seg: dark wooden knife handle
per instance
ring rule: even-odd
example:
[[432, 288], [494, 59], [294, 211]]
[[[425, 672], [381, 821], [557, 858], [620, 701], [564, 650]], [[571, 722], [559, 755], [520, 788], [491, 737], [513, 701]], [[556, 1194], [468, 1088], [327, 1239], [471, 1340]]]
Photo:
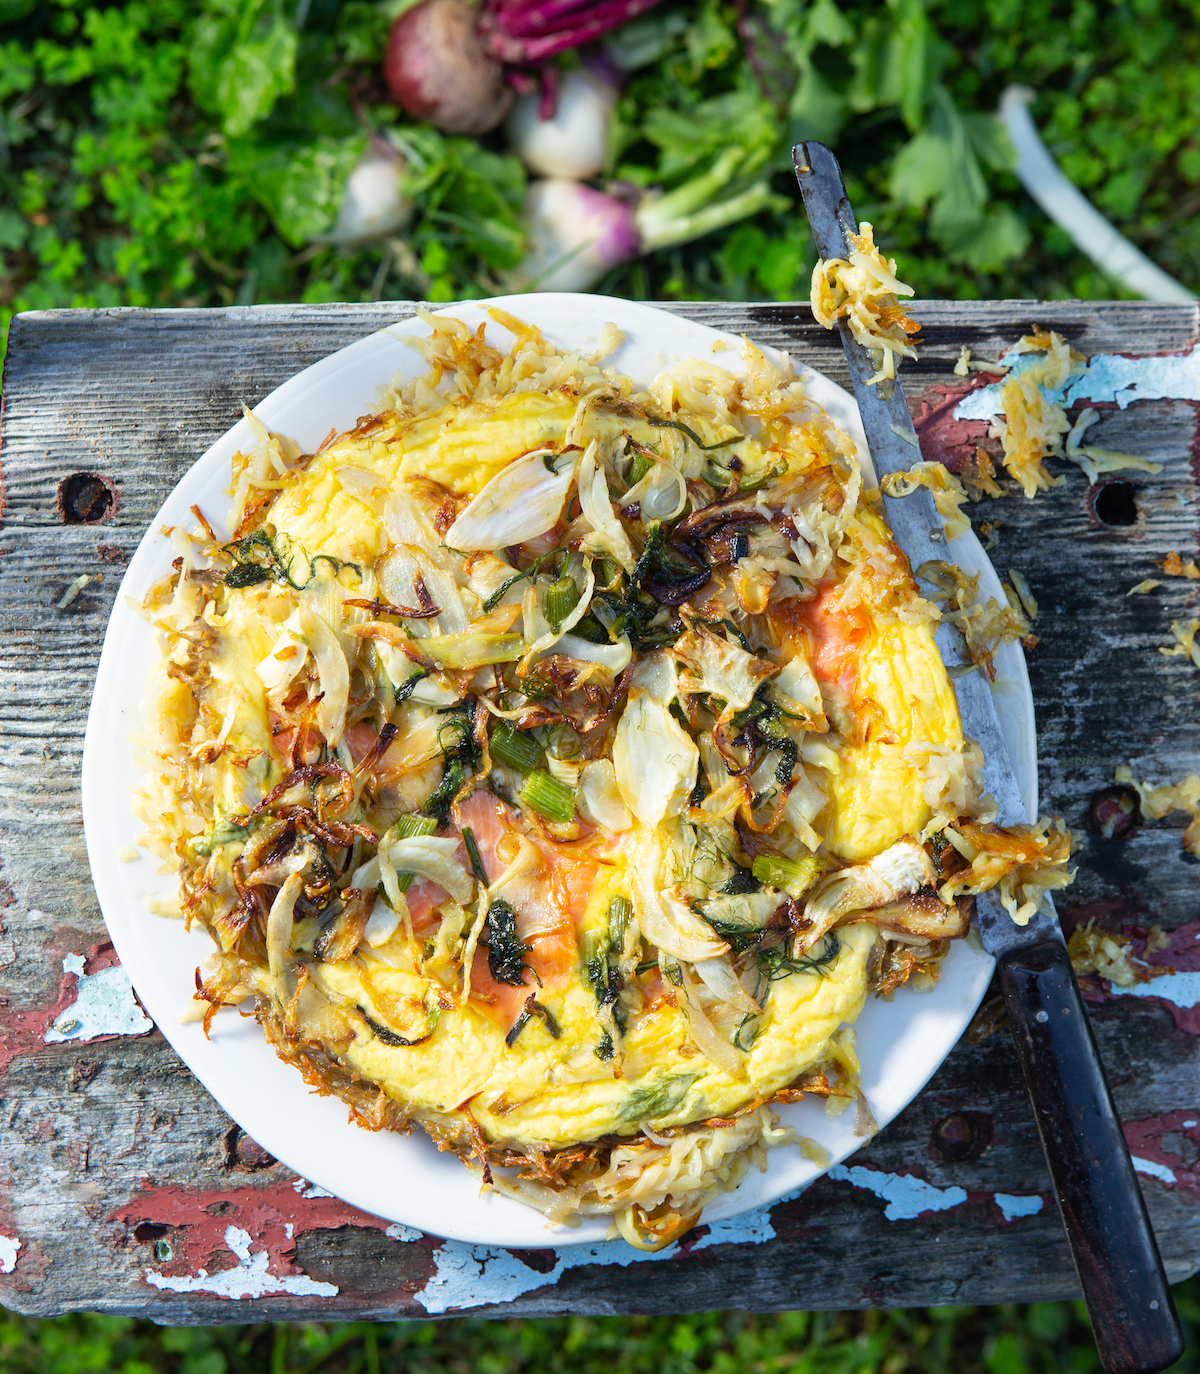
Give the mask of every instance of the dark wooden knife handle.
[[1112, 1374], [1154, 1374], [1169, 1367], [1182, 1355], [1184, 1343], [1162, 1262], [1065, 947], [1056, 940], [1007, 953], [999, 962], [1003, 990], [1024, 1076], [1101, 1359]]

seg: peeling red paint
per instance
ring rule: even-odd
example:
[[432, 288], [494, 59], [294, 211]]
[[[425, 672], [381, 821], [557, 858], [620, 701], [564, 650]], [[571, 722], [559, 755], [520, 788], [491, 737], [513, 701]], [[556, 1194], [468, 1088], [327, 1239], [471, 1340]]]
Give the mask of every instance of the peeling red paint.
[[[130, 1231], [144, 1224], [171, 1229], [172, 1256], [168, 1261], [154, 1260], [156, 1270], [174, 1276], [193, 1274], [202, 1266], [212, 1274], [233, 1266], [224, 1233], [232, 1225], [246, 1231], [254, 1243], [269, 1255], [272, 1272], [291, 1274], [303, 1272], [294, 1263], [296, 1237], [310, 1230], [333, 1230], [348, 1226], [383, 1231], [391, 1224], [333, 1197], [307, 1197], [295, 1187], [303, 1180], [284, 1180], [259, 1188], [247, 1186], [208, 1193], [192, 1193], [181, 1187], [148, 1185], [108, 1218], [123, 1222]], [[431, 1238], [427, 1243], [431, 1253], [434, 1242]]]
[[[1200, 971], [1200, 921], [1187, 923], [1168, 933], [1168, 945], [1149, 953], [1145, 952], [1150, 931], [1147, 926], [1131, 924], [1118, 925], [1119, 916], [1128, 912], [1124, 903], [1095, 903], [1085, 907], [1069, 909], [1063, 913], [1064, 929], [1069, 932], [1094, 918], [1097, 925], [1130, 943], [1133, 957], [1151, 966], [1170, 971], [1187, 972]], [[1193, 1035], [1200, 1035], [1200, 1005], [1189, 1008], [1178, 1006], [1166, 998], [1151, 996], [1139, 1000], [1156, 1002], [1170, 1012], [1177, 1030]], [[1087, 1003], [1100, 1004], [1113, 998], [1107, 981], [1090, 975], [1081, 982], [1081, 994]]]
[[[1171, 932], [1167, 947], [1145, 955], [1145, 944], [1148, 933], [1144, 928], [1131, 930], [1135, 952], [1148, 964], [1180, 971], [1200, 972], [1200, 922], [1190, 922]], [[1190, 1008], [1180, 1007], [1166, 999], [1156, 999], [1171, 1012], [1177, 1030], [1193, 1035], [1200, 1035], [1200, 1004]]]
[[1124, 1123], [1124, 1132], [1131, 1154], [1164, 1166], [1173, 1172], [1176, 1182], [1162, 1181], [1166, 1188], [1181, 1188], [1200, 1197], [1200, 1109], [1175, 1111], [1146, 1120]]
[[120, 961], [111, 942], [105, 942], [92, 946], [85, 962], [85, 975], [91, 976], [104, 969], [119, 966]]
[[975, 448], [987, 435], [990, 425], [988, 421], [955, 419], [953, 411], [968, 394], [999, 379], [983, 373], [961, 384], [933, 386], [922, 397], [919, 414], [914, 418], [914, 426], [920, 439], [922, 455], [928, 461], [940, 461], [954, 473], [973, 457]]
[[1145, 940], [1148, 935], [1148, 930], [1135, 928], [1131, 931], [1138, 954], [1150, 965], [1168, 967], [1177, 971], [1200, 971], [1200, 921], [1182, 925], [1170, 933], [1169, 945], [1150, 954], [1144, 954]]
[[[52, 1006], [19, 1011], [9, 1008], [0, 1009], [0, 1076], [4, 1076], [14, 1058], [34, 1052], [45, 1047], [45, 1034], [51, 1025], [76, 999], [79, 979], [75, 973], [63, 973], [57, 998]], [[85, 958], [85, 974], [89, 976], [105, 968], [120, 964], [111, 941], [92, 944]], [[101, 1035], [80, 1043], [94, 1044], [123, 1037], [114, 1035]], [[50, 950], [45, 951], [46, 959], [57, 958], [60, 963], [65, 954], [74, 952], [68, 948], [62, 953]]]

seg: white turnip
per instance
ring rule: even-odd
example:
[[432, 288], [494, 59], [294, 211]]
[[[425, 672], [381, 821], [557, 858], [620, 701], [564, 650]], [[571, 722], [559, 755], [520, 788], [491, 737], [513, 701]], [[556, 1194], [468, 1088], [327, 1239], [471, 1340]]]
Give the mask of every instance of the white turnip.
[[534, 67], [558, 53], [595, 40], [613, 28], [652, 8], [658, 0], [485, 0], [479, 7], [464, 0], [424, 0], [404, 12], [393, 24], [384, 60], [384, 77], [395, 100], [411, 115], [449, 133], [481, 134], [497, 126], [507, 113], [513, 98], [506, 69]]
[[538, 92], [530, 92], [518, 100], [509, 116], [507, 127], [511, 145], [531, 170], [545, 177], [585, 180], [598, 176], [603, 170], [607, 159], [608, 139], [617, 92], [613, 85], [592, 71], [576, 69], [565, 74], [553, 114], [542, 118], [542, 100]]
[[393, 234], [406, 223], [411, 213], [411, 204], [401, 189], [405, 166], [403, 159], [392, 149], [379, 147], [374, 141], [347, 178], [336, 223], [324, 240], [340, 246], [350, 247]]

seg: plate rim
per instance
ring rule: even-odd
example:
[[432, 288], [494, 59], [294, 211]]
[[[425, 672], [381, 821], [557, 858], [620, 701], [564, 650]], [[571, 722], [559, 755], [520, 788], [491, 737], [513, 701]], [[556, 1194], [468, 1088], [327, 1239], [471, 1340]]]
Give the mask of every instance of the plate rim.
[[[197, 1067], [193, 1038], [181, 1033], [187, 1028], [153, 1013], [147, 1003], [162, 1006], [161, 987], [149, 989], [134, 922], [163, 922], [135, 904], [136, 916], [124, 918], [119, 907], [130, 900], [129, 882], [122, 883], [118, 859], [100, 848], [106, 825], [98, 807], [112, 811], [111, 796], [96, 785], [106, 722], [103, 709], [114, 673], [119, 636], [140, 624], [124, 598], [150, 584], [142, 579], [160, 551], [160, 521], [177, 496], [192, 484], [213, 479], [212, 466], [226, 461], [236, 447], [249, 441], [248, 423], [243, 418], [215, 440], [172, 486], [144, 533], [122, 579], [106, 629], [85, 731], [81, 778], [81, 793], [86, 847], [99, 903], [116, 951], [136, 991], [165, 1038], [220, 1107], [242, 1125], [241, 1114], [225, 1104], [237, 1096], [224, 1082], [213, 1085], [210, 1066]], [[608, 1230], [599, 1220], [575, 1229], [552, 1227], [533, 1208], [493, 1195], [480, 1195], [481, 1215], [516, 1207], [527, 1224], [524, 1235], [503, 1224], [475, 1225], [448, 1218], [414, 1220], [412, 1212], [394, 1216], [395, 1207], [381, 1209], [356, 1188], [328, 1185], [329, 1173], [288, 1163], [289, 1148], [273, 1149], [275, 1132], [260, 1125], [251, 1134], [284, 1164], [360, 1209], [402, 1225], [417, 1226], [428, 1233], [475, 1244], [496, 1244], [515, 1249], [593, 1244], [606, 1238]], [[708, 351], [717, 366], [739, 363], [742, 339], [731, 333], [642, 302], [570, 292], [455, 302], [433, 308], [430, 313], [458, 316], [498, 308], [536, 323], [564, 308], [583, 314], [584, 322], [598, 326], [614, 316], [619, 327], [633, 316], [652, 328], [668, 322], [672, 330], [697, 340], [690, 352], [674, 354], [675, 359], [704, 356], [700, 341], [721, 342], [720, 352]], [[309, 384], [350, 368], [372, 355], [382, 342], [401, 343], [400, 329], [427, 334], [428, 328], [415, 313], [362, 336], [289, 377], [252, 408], [269, 426], [280, 427], [269, 413], [300, 404]], [[960, 1023], [942, 1053], [909, 1078], [898, 1107], [877, 1113], [882, 1128], [915, 1099], [957, 1043], [986, 990], [995, 961], [978, 949], [968, 961], [965, 941], [954, 946], [946, 968], [966, 976], [956, 1020]], [[1036, 810], [1036, 739], [1032, 697], [1024, 656], [1016, 644], [1007, 646], [998, 677], [1015, 699], [1009, 707], [1024, 720], [1029, 739], [1020, 738], [1015, 762], [1031, 816]], [[856, 404], [848, 392], [816, 369], [791, 358], [810, 392], [854, 438], [861, 457], [868, 452]], [[795, 1190], [796, 1182], [748, 1189], [749, 1178], [737, 1190], [720, 1196], [705, 1208], [704, 1221], [716, 1221], [777, 1202]], [[948, 551], [981, 574], [984, 593], [1000, 593], [999, 579], [974, 532], [949, 542]], [[811, 1166], [802, 1188], [867, 1142], [857, 1138], [847, 1149], [836, 1149], [827, 1167]], [[282, 1063], [267, 1046], [272, 1062], [302, 1090], [304, 1085], [294, 1067]], [[802, 1118], [813, 1104], [803, 1103], [780, 1114]], [[879, 1004], [870, 999], [854, 1026], [870, 1024], [869, 1010]], [[755, 344], [776, 365], [782, 354], [769, 345]], [[422, 1133], [397, 1139], [432, 1145]], [[125, 798], [129, 826], [142, 830]], [[471, 1181], [473, 1177], [454, 1159], [460, 1179]], [[265, 1048], [265, 1038], [255, 1022], [248, 1024]], [[166, 971], [153, 968], [151, 983]], [[911, 1008], [907, 1020], [919, 1017], [919, 1009]], [[365, 1134], [346, 1122], [344, 1130]], [[133, 747], [126, 741], [123, 746], [130, 757]], [[663, 357], [659, 370], [671, 360]], [[554, 325], [540, 325], [549, 333]]]

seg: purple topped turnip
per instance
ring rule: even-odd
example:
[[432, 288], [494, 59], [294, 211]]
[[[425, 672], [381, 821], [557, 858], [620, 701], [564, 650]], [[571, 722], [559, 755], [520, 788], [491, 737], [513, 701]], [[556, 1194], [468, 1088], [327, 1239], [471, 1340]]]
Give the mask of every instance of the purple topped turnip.
[[608, 270], [653, 250], [683, 243], [768, 208], [784, 208], [789, 203], [772, 193], [765, 181], [759, 181], [721, 200], [715, 199], [735, 177], [744, 158], [739, 149], [730, 149], [706, 172], [667, 193], [632, 191], [628, 197], [562, 178], [533, 181], [528, 188], [525, 205], [526, 254], [515, 276], [527, 289], [545, 291], [586, 291], [596, 284]]
[[529, 68], [561, 52], [598, 39], [602, 34], [651, 8], [658, 0], [484, 0], [480, 6], [464, 0], [424, 0], [403, 13], [393, 24], [384, 60], [384, 77], [394, 98], [409, 114], [447, 132], [478, 135], [498, 126], [514, 100], [506, 67]]

